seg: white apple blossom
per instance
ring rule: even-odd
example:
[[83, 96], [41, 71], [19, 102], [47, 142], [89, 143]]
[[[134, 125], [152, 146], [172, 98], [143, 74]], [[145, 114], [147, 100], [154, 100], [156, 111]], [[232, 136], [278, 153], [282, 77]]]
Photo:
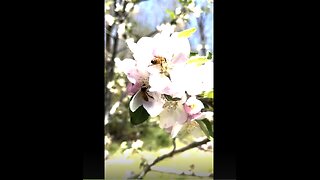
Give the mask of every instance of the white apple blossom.
[[144, 142], [140, 140], [137, 140], [132, 143], [132, 147], [133, 149], [137, 149], [142, 147]]
[[163, 34], [167, 34], [165, 35], [170, 36], [170, 34], [174, 33], [174, 28], [175, 30], [176, 26], [169, 23], [164, 23], [166, 24], [162, 24], [156, 27], [156, 29], [162, 33]]
[[181, 129], [185, 123], [188, 119], [188, 115], [187, 112], [185, 112], [183, 105], [181, 101], [167, 101], [165, 105], [165, 106], [164, 110], [160, 113], [159, 118], [159, 127], [165, 129], [171, 133], [171, 136], [172, 138], [176, 137], [178, 133]]
[[[167, 132], [171, 133], [172, 138], [176, 137], [180, 130], [184, 127], [195, 127], [194, 120], [201, 116], [202, 118], [202, 113], [200, 112], [204, 107], [201, 101], [197, 100], [194, 96], [187, 98], [186, 102], [184, 98], [182, 100], [178, 101], [167, 101], [165, 105], [164, 106], [164, 110], [160, 113], [159, 118], [159, 122], [160, 128], [164, 128]], [[192, 132], [195, 136], [199, 136], [199, 128]], [[204, 133], [200, 133], [201, 136]]]
[[161, 57], [166, 59], [166, 67], [170, 69], [171, 65], [174, 64], [186, 62], [188, 58], [190, 53], [190, 46], [189, 42], [187, 38], [178, 38], [177, 33], [173, 33], [171, 36], [166, 32], [163, 33], [159, 33], [152, 37], [143, 37], [136, 43], [131, 41], [127, 41], [128, 46], [132, 52], [134, 58], [139, 66], [145, 66], [149, 67], [149, 68], [152, 73], [155, 67], [160, 71], [160, 65], [154, 65], [150, 62], [156, 57]]
[[125, 10], [127, 12], [129, 12], [134, 6], [134, 4], [130, 2], [130, 3], [127, 4]]
[[160, 93], [154, 92], [148, 92], [148, 95], [152, 97], [153, 98], [148, 97], [148, 101], [145, 100], [143, 95], [143, 91], [142, 93], [140, 89], [133, 97], [129, 104], [129, 107], [132, 112], [134, 112], [142, 105], [147, 112], [148, 112], [151, 117], [155, 117], [159, 115], [162, 112], [165, 101], [162, 97]]
[[[132, 83], [127, 90], [129, 90], [129, 94], [134, 94], [134, 95], [129, 105], [131, 111], [134, 112], [142, 105], [147, 111], [151, 117], [154, 117], [160, 114], [160, 113], [163, 109], [164, 99], [162, 98], [160, 93], [156, 92], [145, 92], [141, 91], [142, 86], [148, 87], [149, 85], [148, 79], [149, 74], [146, 70], [147, 65], [146, 67], [141, 61], [137, 61], [130, 59], [125, 59], [122, 61], [117, 61], [116, 63], [118, 68], [122, 70], [127, 76], [128, 80]], [[135, 92], [132, 91], [137, 91]]]
[[184, 108], [186, 112], [190, 115], [194, 115], [200, 113], [201, 109], [205, 108], [204, 107], [203, 103], [194, 96], [193, 96], [189, 98], [184, 105]]
[[126, 25], [125, 23], [120, 23], [122, 24], [119, 24], [117, 32], [118, 34], [118, 38], [120, 39], [124, 39], [122, 38], [126, 31], [126, 27], [125, 29]]
[[[178, 37], [178, 33], [173, 32], [173, 28], [167, 24], [163, 24], [162, 26], [156, 27], [162, 31], [153, 37], [143, 37], [136, 43], [131, 39], [126, 40], [128, 46], [132, 53], [134, 59], [116, 60], [116, 65], [119, 70], [125, 73], [129, 81], [127, 88], [128, 94], [133, 96], [129, 104], [130, 111], [135, 112], [141, 105], [146, 110], [151, 117], [159, 117], [159, 126], [163, 129], [170, 133], [173, 138], [177, 136], [181, 129], [185, 128], [190, 130], [190, 133], [196, 136], [200, 136], [204, 134], [197, 131], [202, 128], [193, 120], [206, 118], [210, 120], [210, 112], [200, 112], [204, 107], [203, 103], [195, 97], [204, 92], [213, 90], [213, 62], [209, 61], [202, 65], [194, 63], [187, 63], [190, 52], [190, 45], [187, 38]], [[143, 141], [137, 141], [132, 144], [132, 148], [135, 149], [142, 146]], [[170, 99], [167, 95], [172, 97], [177, 99]], [[125, 154], [131, 153], [128, 149]], [[192, 132], [189, 128], [192, 127]]]
[[106, 14], [105, 16], [105, 20], [107, 23], [107, 25], [112, 26], [115, 20], [115, 18], [109, 14]]

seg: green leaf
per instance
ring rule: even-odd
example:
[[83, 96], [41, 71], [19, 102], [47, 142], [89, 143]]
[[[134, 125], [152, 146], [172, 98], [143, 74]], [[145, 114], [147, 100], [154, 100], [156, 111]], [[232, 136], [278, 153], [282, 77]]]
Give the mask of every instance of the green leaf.
[[167, 15], [168, 13], [169, 15], [172, 20], [175, 19], [176, 19], [176, 17], [175, 13], [171, 10], [167, 9], [166, 11]]
[[136, 4], [144, 1], [149, 1], [147, 0], [132, 0], [132, 3]]
[[211, 60], [213, 56], [211, 52], [208, 52], [207, 59], [210, 60]]
[[196, 32], [197, 29], [195, 28], [191, 28], [180, 32], [179, 31], [178, 38], [187, 38], [191, 36], [194, 32]]
[[208, 119], [203, 119], [201, 120], [196, 120], [196, 122], [197, 122], [204, 133], [209, 139], [212, 139], [213, 137], [213, 127], [211, 123]]
[[197, 65], [198, 66], [199, 66], [207, 62], [208, 61], [210, 61], [204, 56], [194, 56], [190, 58], [187, 62], [187, 64], [191, 64], [193, 63]]
[[150, 115], [148, 113], [144, 108], [142, 105], [134, 112], [132, 112], [129, 108], [130, 116], [130, 120], [131, 124], [136, 125], [140, 124], [147, 120], [148, 119]]
[[212, 90], [213, 91], [208, 91], [203, 93], [203, 97], [205, 98], [209, 98], [213, 99], [214, 97], [214, 91]]
[[190, 52], [190, 56], [189, 54], [190, 57], [195, 56], [199, 53], [196, 52]]

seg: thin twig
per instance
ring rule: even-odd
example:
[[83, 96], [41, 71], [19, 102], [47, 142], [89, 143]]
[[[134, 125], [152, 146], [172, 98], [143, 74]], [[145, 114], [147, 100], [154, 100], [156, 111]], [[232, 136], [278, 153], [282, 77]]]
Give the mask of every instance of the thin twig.
[[175, 140], [173, 140], [174, 144], [174, 148], [170, 153], [166, 154], [163, 155], [155, 159], [151, 164], [146, 166], [144, 169], [137, 177], [135, 176], [136, 178], [141, 179], [150, 171], [152, 166], [166, 158], [171, 157], [174, 155], [199, 146], [203, 144], [205, 144], [210, 141], [209, 139], [205, 139], [205, 140], [198, 142], [194, 142], [182, 148], [176, 150], [175, 148], [176, 148], [175, 144]]

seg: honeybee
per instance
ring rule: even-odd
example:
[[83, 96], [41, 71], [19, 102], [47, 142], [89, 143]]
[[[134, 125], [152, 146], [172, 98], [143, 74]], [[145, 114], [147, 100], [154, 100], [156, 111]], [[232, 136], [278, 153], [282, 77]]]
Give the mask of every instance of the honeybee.
[[151, 60], [151, 62], [153, 65], [160, 64], [161, 67], [163, 67], [163, 63], [164, 63], [168, 62], [166, 60], [166, 58], [159, 56], [155, 56], [155, 58]]
[[161, 73], [165, 75], [170, 78], [168, 71], [168, 66], [166, 58], [159, 56], [154, 56], [154, 59], [151, 60], [152, 65], [156, 65], [159, 64], [161, 68], [160, 70], [160, 74]]
[[153, 99], [155, 99], [150, 95], [149, 95], [147, 91], [148, 89], [148, 88], [144, 83], [141, 87], [141, 92], [142, 96], [145, 101], [148, 101], [149, 100], [148, 96], [149, 97]]

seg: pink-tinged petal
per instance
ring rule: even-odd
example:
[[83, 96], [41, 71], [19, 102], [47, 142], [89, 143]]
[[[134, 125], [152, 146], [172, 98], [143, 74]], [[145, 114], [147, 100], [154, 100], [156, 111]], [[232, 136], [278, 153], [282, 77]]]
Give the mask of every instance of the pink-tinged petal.
[[137, 66], [140, 68], [145, 68], [150, 64], [152, 59], [154, 58], [153, 53], [156, 43], [153, 38], [147, 37], [143, 37], [137, 42], [133, 56], [134, 58], [137, 62]]
[[139, 83], [134, 84], [132, 83], [128, 83], [127, 86], [127, 94], [131, 96], [137, 93], [141, 87], [141, 84]]
[[133, 69], [129, 71], [126, 73], [126, 74], [129, 81], [134, 84], [138, 82], [139, 82], [139, 80], [141, 76], [138, 71], [137, 69]]
[[139, 69], [135, 68], [137, 69], [133, 69], [126, 74], [129, 81], [134, 84], [138, 83], [142, 83], [142, 81], [144, 81], [149, 75], [149, 73], [147, 71]]
[[159, 115], [163, 110], [163, 106], [165, 101], [161, 98], [161, 94], [158, 93], [148, 92], [149, 95], [153, 97], [148, 97], [148, 101], [143, 100], [143, 106], [149, 114], [151, 117], [155, 117]]
[[192, 118], [196, 120], [199, 119], [199, 120], [204, 119], [208, 119], [209, 121], [213, 121], [213, 119], [214, 113], [212, 112], [201, 112], [200, 114], [193, 117]]
[[177, 105], [176, 108], [171, 108], [173, 109], [166, 107], [163, 111], [159, 116], [160, 126], [162, 128], [168, 128], [175, 125], [176, 123], [183, 124], [187, 121], [188, 118], [188, 114], [184, 111], [183, 106], [181, 103]]
[[159, 120], [159, 124], [160, 128], [167, 129], [170, 133], [171, 131], [171, 130], [176, 121], [174, 120], [176, 119], [172, 118], [172, 112], [167, 110], [166, 108], [159, 116], [160, 117]]
[[194, 115], [200, 112], [204, 107], [203, 103], [194, 96], [191, 96], [186, 102], [184, 105], [184, 110], [190, 115]]
[[134, 69], [136, 69], [136, 61], [132, 59], [125, 59], [121, 61], [121, 60], [116, 59], [115, 62], [116, 66], [118, 69], [126, 74], [130, 71]]
[[179, 38], [177, 37], [178, 33], [173, 33], [171, 36], [172, 40], [172, 44], [175, 48], [174, 47], [174, 52], [173, 63], [177, 63], [177, 62], [185, 60], [189, 57], [191, 48], [190, 45], [188, 38]]
[[130, 102], [129, 105], [131, 111], [134, 112], [143, 104], [143, 99], [141, 95], [141, 91], [139, 90], [133, 97]]
[[185, 104], [184, 105], [184, 109], [189, 115], [192, 109], [191, 107]]
[[185, 111], [182, 104], [180, 102], [177, 106], [177, 108], [174, 114], [175, 114], [176, 121], [181, 124], [185, 123], [187, 121], [188, 117], [188, 115]]
[[189, 56], [183, 53], [179, 53], [175, 55], [172, 59], [172, 63], [175, 64], [182, 64], [187, 62]]
[[186, 71], [190, 73], [186, 74], [186, 79], [188, 79], [189, 83], [186, 83], [186, 90], [189, 95], [196, 95], [200, 94], [204, 91], [203, 88], [203, 79], [208, 77], [202, 76], [200, 68], [192, 64], [188, 64], [187, 66], [186, 64]]
[[169, 95], [180, 98], [185, 95], [186, 87], [188, 85], [185, 85], [190, 83], [188, 78], [186, 78], [186, 72], [184, 67], [176, 65], [172, 70], [170, 73], [170, 77], [172, 84], [171, 82], [170, 88]]
[[190, 115], [189, 118], [191, 120], [198, 119], [202, 120], [200, 119], [204, 119], [205, 116], [200, 112], [199, 113]]
[[149, 77], [149, 83], [150, 87], [149, 91], [152, 92], [158, 92], [163, 94], [165, 92], [166, 88], [170, 87], [171, 83], [171, 80], [170, 82], [169, 78], [162, 74], [151, 74]]
[[135, 44], [133, 39], [127, 39], [126, 42], [128, 47], [132, 53], [135, 53], [136, 52], [138, 47], [136, 43]]
[[149, 65], [147, 69], [148, 73], [153, 74], [160, 74], [161, 70], [161, 66], [157, 64], [155, 65]]
[[184, 125], [185, 124], [181, 124], [177, 122], [177, 124], [176, 122], [172, 129], [171, 133], [171, 137], [174, 138], [175, 138]]

